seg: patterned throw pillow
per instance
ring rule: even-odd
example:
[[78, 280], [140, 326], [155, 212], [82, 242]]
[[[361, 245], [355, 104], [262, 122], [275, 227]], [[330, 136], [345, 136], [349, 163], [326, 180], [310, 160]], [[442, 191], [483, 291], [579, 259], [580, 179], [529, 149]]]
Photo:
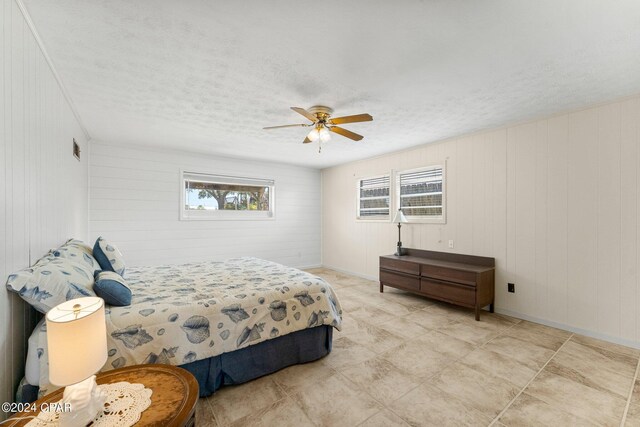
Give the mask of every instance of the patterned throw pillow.
[[98, 262], [102, 270], [115, 272], [124, 277], [125, 269], [126, 268], [122, 254], [115, 245], [109, 243], [100, 236], [96, 241], [93, 250], [93, 255]]
[[48, 256], [39, 260], [34, 266], [9, 275], [6, 285], [8, 290], [16, 293], [29, 304], [42, 313], [46, 313], [52, 308], [65, 301], [76, 298], [95, 295], [92, 289], [93, 281], [93, 271], [81, 264], [65, 259]]
[[126, 306], [131, 304], [132, 294], [123, 277], [114, 272], [108, 271], [101, 271], [96, 276], [96, 280], [93, 289], [96, 295], [104, 299], [105, 303], [114, 306]]
[[53, 251], [52, 254], [57, 257], [64, 258], [86, 266], [94, 272], [101, 270], [101, 268], [97, 261], [93, 256], [91, 247], [79, 240], [74, 239], [70, 239], [59, 248]]

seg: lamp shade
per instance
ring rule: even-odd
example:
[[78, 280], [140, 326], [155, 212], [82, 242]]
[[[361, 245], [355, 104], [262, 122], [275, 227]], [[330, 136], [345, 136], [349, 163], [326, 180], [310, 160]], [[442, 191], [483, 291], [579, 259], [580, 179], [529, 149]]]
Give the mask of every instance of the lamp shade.
[[326, 142], [330, 140], [331, 138], [330, 132], [324, 127], [318, 131], [321, 142]]
[[315, 129], [311, 130], [307, 136], [308, 139], [313, 142], [317, 141], [320, 137], [320, 133], [319, 133], [318, 129], [314, 128]]
[[105, 312], [104, 301], [97, 297], [86, 297], [67, 301], [49, 310], [46, 316], [48, 353], [49, 361], [49, 378], [51, 383], [58, 386], [65, 386], [78, 383], [92, 376], [102, 368], [107, 359], [107, 346]]
[[401, 209], [398, 209], [398, 210], [396, 213], [392, 222], [395, 223], [406, 223], [408, 222]]

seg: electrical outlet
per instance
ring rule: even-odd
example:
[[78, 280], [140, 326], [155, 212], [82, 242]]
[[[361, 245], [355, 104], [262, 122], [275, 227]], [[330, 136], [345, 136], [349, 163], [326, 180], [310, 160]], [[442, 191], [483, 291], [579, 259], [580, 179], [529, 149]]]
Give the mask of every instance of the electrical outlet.
[[511, 293], [515, 293], [515, 284], [513, 283], [508, 283], [508, 292]]
[[454, 247], [454, 240], [449, 240], [448, 243], [448, 247], [453, 249]]

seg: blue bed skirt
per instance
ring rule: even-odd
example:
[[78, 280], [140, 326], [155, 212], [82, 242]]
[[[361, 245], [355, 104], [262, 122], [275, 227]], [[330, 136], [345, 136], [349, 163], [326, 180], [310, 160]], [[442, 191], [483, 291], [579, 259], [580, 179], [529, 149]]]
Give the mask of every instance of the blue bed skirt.
[[[209, 396], [224, 385], [240, 384], [277, 371], [292, 365], [310, 362], [321, 358], [331, 352], [333, 327], [324, 325], [292, 333], [238, 350], [180, 366], [193, 374], [197, 380], [199, 385], [200, 397]], [[27, 402], [32, 402], [37, 399], [38, 387], [26, 384], [18, 392], [18, 401]]]
[[331, 351], [332, 343], [332, 326], [321, 326], [292, 333], [245, 348], [180, 366], [193, 374], [197, 380], [200, 388], [200, 397], [209, 396], [224, 385], [240, 384], [277, 371], [292, 365], [310, 362], [322, 358]]

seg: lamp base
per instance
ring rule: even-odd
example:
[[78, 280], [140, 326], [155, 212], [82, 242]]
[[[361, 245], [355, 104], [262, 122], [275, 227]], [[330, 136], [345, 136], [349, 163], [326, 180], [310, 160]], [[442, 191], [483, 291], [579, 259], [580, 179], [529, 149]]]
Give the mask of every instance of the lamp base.
[[63, 394], [62, 404], [71, 409], [69, 411], [61, 412], [59, 420], [61, 427], [84, 427], [94, 419], [99, 411], [103, 410], [107, 395], [97, 386], [95, 374], [83, 381], [66, 387]]
[[398, 245], [397, 248], [397, 250], [395, 254], [393, 255], [398, 256], [403, 256], [403, 249], [401, 245]]

